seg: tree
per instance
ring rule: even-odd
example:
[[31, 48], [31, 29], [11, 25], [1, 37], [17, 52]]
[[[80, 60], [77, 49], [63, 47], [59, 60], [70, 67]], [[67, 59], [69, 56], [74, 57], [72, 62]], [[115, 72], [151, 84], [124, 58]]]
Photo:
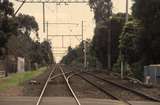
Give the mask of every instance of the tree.
[[27, 35], [30, 35], [32, 31], [33, 32], [36, 32], [36, 36], [37, 35], [39, 34], [37, 33], [39, 29], [38, 24], [33, 16], [31, 16], [23, 14], [19, 14], [16, 18], [16, 19], [18, 23], [18, 28]]
[[[108, 69], [111, 69], [111, 50], [110, 52], [111, 48], [111, 24], [110, 20], [112, 13], [112, 4], [111, 0], [89, 0], [89, 4], [91, 9], [93, 9], [94, 13], [94, 17], [96, 22], [96, 26], [101, 25], [101, 22], [106, 28], [105, 32], [106, 31], [108, 33], [106, 41], [105, 38], [104, 40], [105, 42], [101, 42], [103, 43], [107, 42], [105, 43], [109, 46], [106, 47], [108, 48], [107, 50], [103, 49], [103, 51], [109, 51], [105, 53], [107, 53], [107, 56], [103, 56], [106, 57], [108, 59], [107, 64]], [[96, 28], [95, 31], [96, 33]]]
[[5, 45], [7, 41], [7, 40], [11, 34], [12, 32], [13, 34], [16, 33], [15, 29], [17, 28], [16, 25], [16, 23], [14, 19], [13, 18], [14, 9], [13, 8], [13, 4], [11, 3], [7, 0], [6, 0], [2, 2], [0, 2], [0, 45], [1, 49], [3, 47], [5, 47]]
[[134, 21], [129, 21], [124, 27], [123, 31], [120, 37], [120, 46], [119, 46], [122, 52], [122, 55], [124, 55], [124, 60], [127, 61], [128, 64], [131, 64], [139, 61], [143, 55], [142, 56], [141, 46], [139, 45], [141, 37], [141, 35], [143, 31], [143, 27], [140, 22], [136, 21], [138, 20], [132, 20]]
[[[46, 41], [41, 42], [41, 43], [37, 41], [33, 41], [30, 37], [31, 36], [25, 35], [22, 34], [24, 33], [21, 33], [22, 35], [15, 36], [13, 35], [10, 37], [7, 44], [8, 48], [9, 55], [14, 55], [16, 57], [21, 57], [25, 58], [25, 68], [26, 70], [30, 70], [34, 68], [35, 68], [35, 63], [36, 63], [40, 66], [44, 66], [54, 63], [54, 59], [52, 53], [51, 46], [50, 42]], [[13, 72], [12, 68], [10, 71], [9, 69], [9, 72]]]
[[[6, 64], [8, 64], [9, 64], [8, 59], [8, 55], [13, 55], [16, 57], [20, 56], [21, 57], [25, 57], [26, 62], [31, 62], [32, 64], [36, 62], [37, 63], [41, 65], [44, 65], [49, 64], [54, 62], [53, 55], [52, 56], [51, 46], [49, 42], [47, 41], [43, 41], [45, 42], [41, 43], [37, 41], [36, 42], [32, 40], [30, 36], [31, 34], [32, 33], [36, 35], [38, 39], [38, 31], [39, 29], [38, 24], [33, 16], [31, 16], [23, 14], [19, 14], [18, 16], [14, 16], [14, 11], [13, 4], [8, 0], [4, 0], [2, 1], [0, 0], [0, 56], [6, 59]], [[7, 72], [9, 71], [6, 67], [6, 76], [7, 76]], [[7, 65], [5, 66], [8, 67]], [[5, 48], [5, 52], [4, 50]]]
[[[69, 65], [75, 60], [79, 57], [83, 57], [79, 55], [78, 54], [78, 53], [82, 55], [82, 50], [83, 49], [79, 47], [81, 46], [76, 47], [74, 50], [72, 47], [68, 47], [68, 51], [67, 55], [62, 58], [61, 63], [63, 63]], [[81, 50], [79, 50], [77, 49], [81, 49]], [[79, 53], [79, 51], [80, 51], [80, 52]]]
[[[0, 51], [2, 55], [0, 55], [2, 57], [3, 55], [3, 59], [4, 57], [7, 65], [8, 60], [7, 62], [7, 57], [8, 53], [7, 55], [8, 52], [6, 44], [10, 36], [12, 36], [12, 35], [17, 33], [17, 26], [15, 20], [14, 21], [13, 16], [14, 12], [13, 5], [10, 1], [9, 3], [9, 0], [3, 0], [5, 1], [1, 1], [0, 4], [0, 39], [1, 37], [0, 42], [1, 42], [0, 45]], [[7, 74], [8, 68], [6, 67], [8, 67], [6, 64], [5, 68], [6, 72], [5, 71], [5, 76], [9, 75]], [[2, 50], [5, 49], [5, 51]]]
[[[108, 27], [107, 27], [105, 22], [103, 21], [99, 22], [98, 22], [95, 29], [95, 34], [93, 38], [93, 49], [95, 50], [96, 54], [96, 55], [99, 60], [103, 65], [104, 68], [108, 67], [107, 66], [107, 50], [108, 44], [107, 46], [108, 31]], [[114, 14], [111, 20], [111, 49], [112, 57], [111, 55], [112, 61], [112, 66], [115, 62], [116, 63], [119, 53], [119, 37], [121, 34], [125, 20], [125, 14], [121, 13], [117, 13], [119, 14]]]
[[[67, 64], [68, 65], [75, 65], [73, 66], [78, 65], [79, 67], [79, 64], [82, 68], [84, 61], [84, 56], [83, 47], [83, 43], [81, 42], [76, 48], [72, 48], [70, 47], [69, 46], [67, 55], [62, 58], [61, 63]], [[92, 48], [92, 41], [88, 39], [84, 42], [86, 42], [86, 46], [87, 58], [88, 66], [92, 67], [96, 67], [96, 60], [98, 59], [96, 59], [94, 50]]]
[[44, 59], [46, 64], [53, 64], [54, 62], [54, 58], [52, 52], [52, 50], [51, 43], [45, 40], [45, 41], [42, 42], [41, 45], [43, 55], [43, 59]]
[[135, 19], [126, 24], [123, 30], [123, 32], [120, 38], [120, 48], [122, 49], [122, 53], [124, 56], [124, 58], [128, 63], [130, 65], [135, 77], [142, 79], [143, 75], [143, 70], [145, 65], [154, 64], [159, 64], [160, 62], [160, 38], [159, 33], [160, 35], [160, 30], [157, 28], [160, 27], [160, 2], [157, 0], [134, 0], [134, 4], [132, 8], [133, 12], [133, 15]]
[[100, 21], [107, 21], [111, 15], [112, 13], [112, 4], [111, 0], [89, 0], [89, 5], [92, 10], [93, 8], [94, 13], [94, 17], [96, 21], [96, 23]]
[[141, 21], [141, 23], [144, 27], [144, 31], [141, 35], [141, 37], [140, 41], [139, 46], [141, 46], [141, 50], [143, 54], [145, 59], [144, 63], [145, 65], [150, 64], [156, 64], [160, 63], [160, 30], [159, 31], [160, 23], [160, 4], [159, 0], [146, 0], [148, 1], [142, 0], [134, 0], [135, 2], [133, 6], [133, 16], [140, 21]]
[[143, 54], [141, 41], [142, 41], [143, 37], [144, 28], [140, 21], [136, 20], [131, 20], [133, 21], [130, 21], [124, 26], [123, 31], [120, 37], [120, 44], [119, 46], [122, 52], [123, 57], [126, 62], [130, 65], [132, 73], [133, 73], [133, 75], [139, 79], [142, 79], [143, 73], [143, 69], [145, 58]]

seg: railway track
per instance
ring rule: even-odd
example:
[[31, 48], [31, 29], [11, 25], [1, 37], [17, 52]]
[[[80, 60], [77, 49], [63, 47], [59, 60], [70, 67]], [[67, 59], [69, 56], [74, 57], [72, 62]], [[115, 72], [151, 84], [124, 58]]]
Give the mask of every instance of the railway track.
[[106, 80], [91, 73], [83, 72], [84, 73], [83, 75], [78, 73], [73, 74], [68, 77], [68, 81], [70, 78], [74, 78], [72, 77], [76, 75], [78, 76], [89, 83], [90, 84], [92, 85], [107, 95], [109, 95], [109, 96], [113, 98], [111, 99], [115, 99], [120, 101], [127, 105], [132, 105], [132, 104], [128, 102], [128, 100], [124, 98], [122, 98], [114, 94], [113, 95], [113, 91], [114, 91], [116, 90], [111, 91], [110, 88], [108, 91], [105, 87], [104, 89], [103, 86], [98, 84], [94, 82], [91, 81], [93, 80], [89, 80], [86, 75], [84, 77], [84, 74], [90, 75], [91, 76], [102, 81], [106, 83], [110, 83], [108, 84], [113, 85], [117, 87], [118, 88], [125, 89], [123, 90], [128, 91], [132, 93], [141, 97], [142, 97], [147, 100], [152, 101], [160, 102], [160, 100], [155, 98], [142, 93], [128, 88], [124, 86], [122, 86], [109, 80]]
[[45, 91], [50, 80], [50, 79], [57, 67], [57, 65], [56, 64], [54, 68], [53, 69], [53, 71], [52, 69], [47, 79], [47, 81], [46, 81], [44, 86], [41, 92], [37, 102], [36, 105], [40, 105], [41, 102]]
[[[119, 85], [123, 88], [123, 87], [127, 90], [129, 90], [136, 93], [137, 94], [141, 95], [142, 96], [150, 98], [150, 100], [156, 101], [160, 102], [160, 96], [159, 87], [154, 86], [152, 87], [151, 85], [147, 85], [141, 81], [139, 80], [128, 76], [124, 77], [123, 81], [118, 73], [111, 72], [109, 73], [105, 71], [95, 71], [94, 75], [99, 76], [97, 77], [101, 76], [101, 79], [103, 76], [103, 79], [107, 79], [109, 82]], [[93, 72], [89, 72], [87, 73], [92, 73], [93, 75]]]
[[105, 79], [99, 76], [97, 76], [92, 73], [85, 72], [88, 74], [94, 77], [106, 82], [111, 84], [122, 89], [124, 89], [134, 93], [147, 99], [151, 101], [153, 101], [160, 102], [160, 99], [158, 99], [154, 97], [148, 95], [136, 90], [130, 88], [125, 86], [112, 81], [108, 79]]
[[[60, 66], [62, 65], [56, 64], [54, 68], [53, 68], [49, 74], [49, 75], [46, 82], [45, 83], [45, 84], [42, 90], [38, 99], [36, 103], [36, 105], [40, 105], [42, 101], [44, 94], [47, 89], [47, 87], [49, 83], [50, 82], [56, 78], [63, 76], [64, 80], [65, 80], [66, 84], [67, 85], [69, 90], [74, 98], [77, 104], [77, 105], [81, 105], [81, 104], [73, 90], [69, 82], [68, 83], [68, 79], [66, 75], [68, 75], [68, 76], [73, 74], [71, 73], [75, 74], [75, 72], [73, 71], [64, 72], [63, 68]], [[55, 74], [55, 71], [58, 71], [56, 70], [60, 70], [61, 73]]]
[[85, 77], [78, 73], [76, 73], [74, 74], [68, 78], [68, 80], [72, 78], [73, 78], [73, 76], [77, 75], [78, 76], [87, 82], [92, 85], [105, 94], [111, 97], [111, 99], [117, 100], [122, 102], [123, 103], [125, 104], [123, 105], [133, 105], [131, 104], [127, 101], [123, 99], [118, 97], [115, 95], [113, 95], [111, 91], [107, 91], [107, 90], [101, 87], [93, 82], [90, 81], [92, 80], [89, 80]]
[[[122, 102], [123, 103], [125, 104], [123, 105], [132, 105], [127, 99], [117, 96], [119, 95], [113, 94], [114, 92], [107, 88], [103, 87], [103, 85], [97, 82], [99, 81], [103, 81], [103, 83], [107, 83], [109, 85], [113, 85], [114, 87], [124, 89], [126, 91], [128, 91], [140, 96], [148, 100], [159, 102], [160, 102], [160, 100], [154, 98], [141, 93], [134, 90], [132, 90], [124, 86], [122, 86], [119, 84], [118, 84], [106, 79], [104, 79], [90, 72], [86, 72], [78, 71], [79, 72], [71, 71], [67, 71], [67, 72], [62, 68], [60, 64], [56, 64], [55, 66], [50, 73], [45, 84], [43, 88], [36, 104], [36, 105], [40, 105], [43, 98], [44, 94], [47, 89], [47, 87], [49, 83], [50, 82], [59, 77], [63, 77], [64, 80], [66, 85], [68, 88], [67, 92], [69, 91], [75, 100], [77, 104], [77, 105], [81, 105], [81, 104], [77, 96], [72, 88], [71, 84], [70, 83], [70, 79], [74, 77], [75, 76], [77, 76], [84, 80], [95, 87], [100, 91], [107, 95], [107, 96], [111, 97], [111, 99], [117, 100]], [[55, 71], [56, 71], [59, 70], [58, 74], [55, 73]], [[93, 82], [92, 78], [95, 78], [93, 79], [97, 81], [94, 81]]]
[[[127, 91], [136, 95], [142, 97], [146, 100], [149, 101], [153, 101], [160, 102], [160, 100], [156, 98], [150, 96], [140, 92], [141, 91], [137, 91], [124, 86], [114, 82], [107, 79], [104, 79], [91, 73], [86, 73], [86, 74], [91, 76], [97, 79], [98, 82], [98, 79], [106, 83], [108, 83], [106, 84], [111, 88], [109, 90], [108, 88], [109, 91], [104, 90], [107, 92], [112, 95], [117, 97], [116, 94], [113, 94], [115, 92], [113, 91], [119, 88], [123, 90], [121, 91], [125, 90], [123, 91]], [[121, 101], [125, 101], [123, 102], [127, 103], [129, 102], [123, 97], [122, 98], [118, 97], [117, 99]], [[88, 80], [86, 81], [92, 82], [89, 80], [88, 79], [89, 78], [85, 78], [88, 76], [85, 77], [81, 75], [78, 75], [85, 79], [86, 79]], [[95, 82], [93, 82], [91, 83], [95, 85]], [[99, 86], [104, 87], [101, 85], [96, 85]], [[112, 85], [112, 86], [110, 86], [108, 85]], [[112, 89], [111, 90], [112, 87], [114, 88]], [[113, 93], [110, 93], [111, 92]]]
[[80, 100], [79, 102], [78, 98], [72, 88], [67, 77], [64, 72], [64, 71], [61, 66], [59, 66], [65, 80], [69, 89], [72, 94], [78, 105], [81, 105]]

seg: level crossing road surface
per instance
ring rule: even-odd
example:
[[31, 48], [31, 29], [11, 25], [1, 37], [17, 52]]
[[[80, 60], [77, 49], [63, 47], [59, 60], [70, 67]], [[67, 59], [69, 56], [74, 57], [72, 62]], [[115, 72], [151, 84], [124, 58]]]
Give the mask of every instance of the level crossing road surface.
[[[0, 105], [36, 105], [36, 102], [38, 98], [34, 97], [0, 97]], [[74, 97], [44, 97], [42, 101], [41, 105], [77, 105], [77, 104], [73, 98]], [[82, 98], [84, 99], [80, 99], [81, 104], [84, 105], [126, 105], [123, 103], [118, 101], [103, 99], [96, 99], [86, 98]], [[160, 103], [152, 102], [145, 102], [135, 101], [131, 101], [129, 102], [133, 105], [160, 105]]]

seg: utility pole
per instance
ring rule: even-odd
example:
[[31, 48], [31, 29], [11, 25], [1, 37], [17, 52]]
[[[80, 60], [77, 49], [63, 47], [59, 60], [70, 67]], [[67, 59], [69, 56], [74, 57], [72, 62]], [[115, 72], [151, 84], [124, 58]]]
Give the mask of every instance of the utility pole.
[[82, 37], [82, 44], [84, 39], [83, 32], [83, 23], [84, 25], [83, 21], [83, 19], [81, 25], [82, 25], [81, 29]]
[[[124, 55], [123, 55], [121, 50], [120, 50], [121, 64], [121, 79], [125, 78], [124, 77], [124, 72], [125, 68], [124, 65], [125, 67]], [[126, 0], [126, 12], [125, 23], [129, 22], [128, 21], [128, 0]]]
[[107, 48], [107, 64], [108, 68], [107, 66], [108, 70], [109, 70], [113, 69], [111, 67], [111, 45], [112, 47], [111, 40], [111, 22], [112, 10], [110, 6], [111, 5], [111, 1], [109, 1], [108, 3], [109, 7], [108, 5], [108, 12], [109, 10], [108, 15], [109, 13], [108, 20], [108, 32], [107, 45], [108, 45]]
[[107, 61], [108, 65], [107, 63], [108, 67], [108, 70], [111, 70], [111, 21], [109, 17], [108, 26], [109, 26], [108, 29], [108, 42], [107, 40], [108, 44], [107, 43], [108, 47], [107, 46], [108, 49], [107, 50], [108, 58], [107, 56]]
[[84, 68], [86, 71], [87, 67], [87, 52], [86, 41], [84, 41]]
[[83, 59], [84, 71], [86, 68], [86, 52], [85, 45], [84, 36], [84, 32], [83, 27], [84, 29], [83, 25], [84, 27], [84, 21], [82, 19], [82, 25], [81, 29], [83, 29], [81, 31], [82, 35], [82, 39], [83, 49], [83, 53], [84, 57], [83, 55], [84, 59]]
[[62, 47], [64, 47], [64, 36], [62, 36]]
[[47, 22], [47, 27], [46, 25], [47, 33], [47, 41], [49, 41], [48, 36], [49, 36], [48, 31], [49, 31], [48, 28], [48, 20]]
[[126, 24], [128, 21], [128, 0], [126, 0]]
[[42, 2], [43, 8], [43, 32], [45, 32], [45, 2]]

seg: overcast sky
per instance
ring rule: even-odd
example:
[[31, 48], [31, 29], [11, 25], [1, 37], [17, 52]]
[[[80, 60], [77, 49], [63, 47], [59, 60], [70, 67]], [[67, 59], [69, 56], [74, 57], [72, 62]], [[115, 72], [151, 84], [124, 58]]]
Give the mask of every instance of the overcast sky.
[[[81, 25], [82, 19], [84, 22], [84, 37], [85, 39], [89, 38], [92, 39], [95, 25], [94, 22], [93, 13], [87, 4], [71, 4], [67, 5], [61, 4], [62, 5], [50, 4], [46, 4], [46, 21], [54, 23], [61, 23], [59, 22], [68, 23], [76, 23], [79, 25], [49, 25], [49, 34], [55, 35], [56, 34], [66, 35], [67, 34], [77, 35], [81, 34]], [[31, 15], [35, 17], [39, 25], [40, 30], [39, 31], [41, 41], [45, 39], [46, 39], [46, 33], [43, 33], [42, 22], [43, 17], [42, 12], [42, 4], [26, 4], [21, 8], [22, 9], [18, 12]], [[113, 11], [114, 13], [121, 12], [125, 12], [125, 8], [126, 0], [112, 0], [113, 2]], [[80, 40], [79, 42], [80, 38], [78, 37], [65, 37], [64, 40], [64, 46], [67, 47], [70, 45], [74, 47], [79, 44]], [[53, 46], [60, 47], [62, 46], [62, 38], [60, 37], [50, 37], [50, 39], [53, 44]], [[17, 2], [14, 0], [9, 0], [11, 1], [15, 4], [14, 5], [15, 10], [19, 7], [21, 3]], [[131, 1], [133, 0], [129, 0], [129, 11], [131, 14], [131, 10], [130, 9], [132, 4]], [[56, 55], [56, 59], [58, 59], [59, 61], [61, 55]], [[63, 49], [58, 49], [57, 52], [64, 52]]]

